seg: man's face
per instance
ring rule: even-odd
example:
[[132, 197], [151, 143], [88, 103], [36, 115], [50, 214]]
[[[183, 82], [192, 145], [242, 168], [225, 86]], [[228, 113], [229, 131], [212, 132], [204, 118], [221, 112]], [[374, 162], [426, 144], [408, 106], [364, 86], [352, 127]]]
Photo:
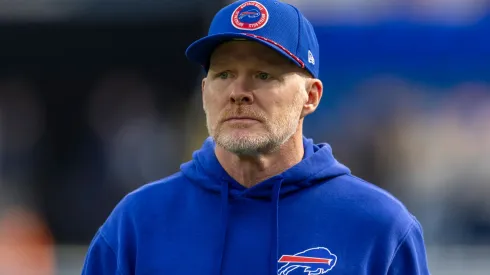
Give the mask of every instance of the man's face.
[[290, 138], [298, 131], [299, 123], [303, 116], [303, 108], [308, 99], [308, 95], [306, 91], [306, 79], [301, 69], [273, 50], [256, 42], [244, 41], [236, 41], [223, 44], [217, 48], [211, 58], [209, 73], [203, 81], [203, 105], [207, 118], [207, 125], [209, 133], [214, 139], [218, 145], [229, 151], [239, 155], [254, 155], [273, 151]]

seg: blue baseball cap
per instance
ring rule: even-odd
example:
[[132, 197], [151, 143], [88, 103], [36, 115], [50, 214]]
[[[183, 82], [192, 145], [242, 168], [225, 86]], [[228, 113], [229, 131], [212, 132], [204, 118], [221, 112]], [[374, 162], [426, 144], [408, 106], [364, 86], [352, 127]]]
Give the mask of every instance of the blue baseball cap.
[[209, 29], [208, 35], [192, 43], [186, 50], [186, 55], [188, 59], [203, 66], [206, 72], [209, 68], [209, 60], [216, 47], [225, 42], [237, 39], [245, 39], [258, 42], [275, 50], [300, 67], [305, 69], [317, 79], [319, 74], [319, 45], [312, 25], [297, 8], [289, 4], [276, 0], [265, 0], [247, 1], [241, 0], [233, 3], [223, 8], [214, 16]]

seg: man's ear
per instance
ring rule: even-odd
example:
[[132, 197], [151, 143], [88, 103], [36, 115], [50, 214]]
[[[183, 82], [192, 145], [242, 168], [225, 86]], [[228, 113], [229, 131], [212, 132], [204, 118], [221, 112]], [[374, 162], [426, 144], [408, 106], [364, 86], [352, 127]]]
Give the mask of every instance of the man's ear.
[[203, 105], [203, 109], [204, 107], [204, 93], [207, 79], [205, 76], [202, 80], [201, 87], [201, 93]]
[[314, 78], [308, 78], [305, 83], [306, 87], [305, 88], [308, 96], [307, 100], [303, 107], [302, 116], [303, 117], [305, 117], [310, 114], [314, 112], [317, 108], [318, 107], [323, 94], [323, 84], [321, 80]]
[[205, 87], [207, 79], [207, 77], [204, 77], [202, 80], [201, 88], [201, 92], [204, 92]]

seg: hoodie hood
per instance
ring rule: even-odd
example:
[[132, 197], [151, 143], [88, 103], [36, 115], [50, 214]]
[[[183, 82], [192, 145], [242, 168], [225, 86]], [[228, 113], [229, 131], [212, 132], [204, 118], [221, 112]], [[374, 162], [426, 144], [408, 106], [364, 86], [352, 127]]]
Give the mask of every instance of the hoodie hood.
[[287, 194], [298, 191], [329, 179], [346, 174], [350, 174], [350, 170], [334, 158], [331, 146], [326, 143], [314, 144], [312, 140], [303, 137], [304, 156], [302, 161], [282, 173], [272, 177], [250, 188], [243, 187], [225, 171], [219, 162], [215, 154], [215, 148], [216, 144], [212, 138], [208, 137], [201, 148], [193, 153], [193, 157], [192, 161], [186, 163], [181, 166], [182, 173], [193, 182], [210, 191], [220, 193], [222, 190], [222, 184], [227, 183], [229, 186], [229, 195], [232, 197], [241, 196], [260, 199], [271, 199], [274, 186], [277, 182], [281, 182], [280, 195], [281, 197]]
[[303, 137], [304, 156], [302, 161], [282, 173], [272, 177], [250, 188], [243, 187], [225, 171], [219, 162], [215, 154], [215, 141], [210, 137], [205, 140], [201, 149], [193, 153], [193, 160], [182, 165], [181, 170], [187, 178], [204, 189], [221, 195], [221, 217], [220, 232], [222, 237], [218, 244], [221, 251], [215, 266], [217, 270], [212, 274], [221, 274], [222, 261], [225, 251], [229, 212], [229, 198], [245, 197], [270, 201], [271, 224], [270, 255], [269, 275], [277, 275], [278, 267], [279, 217], [279, 204], [280, 198], [286, 195], [317, 184], [323, 183], [329, 179], [350, 173], [349, 169], [335, 160], [333, 156], [331, 147], [327, 144], [313, 144], [312, 140]]

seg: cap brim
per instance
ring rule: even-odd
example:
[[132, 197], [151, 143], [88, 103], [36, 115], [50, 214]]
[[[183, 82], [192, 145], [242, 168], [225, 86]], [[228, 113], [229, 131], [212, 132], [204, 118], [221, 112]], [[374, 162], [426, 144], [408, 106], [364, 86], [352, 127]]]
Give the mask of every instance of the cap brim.
[[232, 41], [236, 39], [241, 40], [245, 40], [254, 41], [264, 45], [276, 51], [295, 64], [303, 69], [305, 67], [292, 56], [278, 46], [279, 44], [271, 42], [245, 34], [237, 33], [222, 33], [218, 34], [207, 36], [196, 41], [189, 46], [186, 51], [186, 55], [189, 60], [197, 63], [203, 66], [207, 70], [209, 66], [209, 61], [212, 54], [216, 48], [222, 43]]

